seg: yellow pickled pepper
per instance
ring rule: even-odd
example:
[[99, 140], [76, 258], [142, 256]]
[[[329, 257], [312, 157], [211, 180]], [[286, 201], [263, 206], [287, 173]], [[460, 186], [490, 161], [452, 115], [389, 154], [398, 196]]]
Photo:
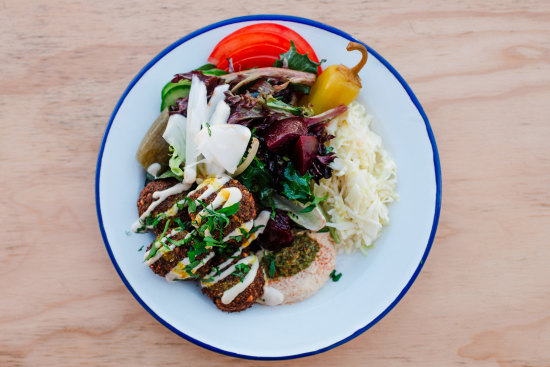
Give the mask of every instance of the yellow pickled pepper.
[[361, 87], [361, 81], [358, 74], [365, 64], [368, 56], [368, 52], [365, 46], [359, 43], [354, 42], [350, 42], [347, 47], [348, 51], [358, 50], [362, 53], [362, 57], [359, 63], [351, 69], [344, 65], [332, 65], [322, 72], [312, 86], [309, 95], [306, 96], [304, 104], [312, 106], [314, 113], [319, 114], [333, 108], [343, 104], [347, 105], [353, 101], [359, 94]]

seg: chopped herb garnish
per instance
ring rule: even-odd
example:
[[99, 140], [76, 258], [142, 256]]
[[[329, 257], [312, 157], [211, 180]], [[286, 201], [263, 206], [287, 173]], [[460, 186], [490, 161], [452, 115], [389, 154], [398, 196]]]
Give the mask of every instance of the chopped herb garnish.
[[235, 215], [234, 214], [238, 212], [239, 206], [239, 202], [237, 202], [227, 207], [224, 207], [218, 210], [217, 209], [217, 213], [224, 214], [227, 216]]
[[236, 241], [237, 242], [241, 242], [243, 238], [243, 236], [230, 236], [229, 239], [232, 240]]
[[179, 228], [184, 229], [185, 227], [184, 223], [182, 222], [180, 218], [175, 218], [174, 221], [177, 225], [178, 223]]
[[264, 265], [265, 267], [265, 263], [266, 261], [269, 265], [269, 267], [268, 274], [271, 279], [275, 274], [276, 267], [275, 266], [275, 256], [271, 253], [266, 253], [264, 249], [263, 253]]
[[269, 271], [269, 275], [271, 279], [274, 276], [275, 272], [275, 259], [276, 258], [272, 257], [270, 259]]
[[192, 199], [186, 196], [184, 200], [188, 203], [188, 209], [190, 213], [192, 213], [196, 212], [197, 205], [195, 201]]
[[336, 270], [333, 270], [330, 274], [330, 276], [333, 282], [338, 282], [341, 277], [342, 277], [342, 273], [338, 273], [337, 275]]
[[207, 128], [209, 136], [210, 136], [212, 135], [210, 127], [210, 125], [207, 121], [205, 124]]
[[246, 275], [250, 270], [250, 268], [247, 264], [243, 263], [240, 263], [235, 266], [235, 272], [232, 272], [231, 274], [239, 277], [240, 278], [240, 282], [243, 282]]
[[141, 252], [143, 250], [144, 246], [142, 245], [138, 250], [138, 252]]

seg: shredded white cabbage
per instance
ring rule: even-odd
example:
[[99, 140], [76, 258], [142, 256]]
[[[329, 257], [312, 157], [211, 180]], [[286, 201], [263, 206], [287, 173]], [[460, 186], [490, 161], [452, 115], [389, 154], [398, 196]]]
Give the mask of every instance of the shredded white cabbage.
[[380, 235], [383, 225], [389, 224], [388, 204], [398, 199], [395, 189], [396, 183], [396, 165], [387, 152], [383, 147], [381, 137], [370, 130], [369, 126], [372, 120], [372, 116], [367, 114], [365, 107], [357, 102], [352, 102], [348, 107], [348, 112], [330, 123], [327, 127], [327, 132], [335, 136], [328, 144], [333, 147], [337, 157], [331, 166], [334, 170], [331, 178], [322, 180], [314, 186], [314, 194], [318, 197], [328, 196], [327, 200], [320, 204], [328, 216], [327, 226], [335, 228], [336, 233], [340, 240], [336, 245], [338, 251], [349, 253], [358, 249], [365, 253], [368, 248], [373, 246], [375, 241]]

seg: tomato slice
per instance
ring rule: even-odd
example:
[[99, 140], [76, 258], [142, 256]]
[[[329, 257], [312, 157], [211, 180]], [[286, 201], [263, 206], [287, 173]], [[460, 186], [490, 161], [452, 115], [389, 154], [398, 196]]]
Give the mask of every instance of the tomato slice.
[[[260, 43], [256, 44], [253, 44], [240, 49], [230, 55], [233, 61], [234, 70], [237, 71], [245, 70], [237, 68], [237, 64], [243, 65], [242, 60], [248, 59], [254, 57], [260, 63], [257, 65], [253, 65], [250, 67], [263, 67], [272, 66], [274, 62], [278, 59], [279, 55], [288, 51], [283, 47], [265, 43]], [[227, 58], [222, 60], [217, 64], [217, 68], [224, 70], [228, 70], [228, 61]]]
[[[239, 64], [243, 71], [245, 65], [250, 65], [254, 67], [271, 66], [270, 61], [274, 61], [278, 59], [280, 54], [286, 52], [290, 47], [290, 40], [293, 41], [298, 52], [303, 54], [307, 53], [310, 59], [315, 62], [319, 61], [314, 51], [307, 41], [296, 32], [288, 27], [274, 23], [259, 23], [244, 27], [230, 34], [220, 41], [216, 46], [207, 60], [211, 63], [216, 64], [218, 68], [226, 70], [228, 67], [227, 58], [231, 57], [236, 71]], [[259, 63], [256, 65], [252, 65], [252, 59]], [[317, 73], [321, 72], [320, 66]]]
[[256, 67], [268, 67], [273, 66], [274, 62], [279, 58], [276, 56], [269, 56], [263, 55], [261, 56], [254, 56], [244, 59], [239, 60], [233, 64], [235, 71], [240, 71], [250, 69]]
[[236, 52], [251, 45], [263, 44], [270, 45], [278, 45], [284, 48], [286, 44], [290, 45], [290, 41], [282, 36], [277, 34], [255, 32], [255, 33], [243, 35], [239, 35], [230, 37], [231, 35], [227, 37], [219, 43], [213, 51], [208, 60], [210, 63], [217, 64], [219, 63]]

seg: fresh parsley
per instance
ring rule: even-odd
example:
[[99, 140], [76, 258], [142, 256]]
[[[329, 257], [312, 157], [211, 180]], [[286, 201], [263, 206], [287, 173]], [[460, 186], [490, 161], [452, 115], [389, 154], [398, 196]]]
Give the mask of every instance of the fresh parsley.
[[306, 204], [313, 200], [310, 189], [310, 182], [312, 178], [311, 174], [307, 173], [303, 176], [300, 176], [296, 170], [291, 162], [289, 162], [286, 167], [284, 173], [284, 179], [281, 183], [283, 187], [282, 194], [291, 200], [297, 200], [302, 203]]
[[239, 278], [240, 282], [243, 282], [246, 275], [250, 270], [250, 268], [247, 264], [243, 263], [240, 263], [235, 266], [235, 271], [230, 274], [240, 277]]
[[275, 256], [271, 253], [266, 253], [264, 249], [264, 251], [263, 256], [267, 263], [269, 264], [268, 275], [272, 279], [274, 275], [276, 270], [275, 261]]
[[273, 179], [267, 169], [266, 164], [262, 162], [255, 157], [247, 169], [237, 178], [247, 189], [256, 194], [263, 206], [269, 207], [273, 207], [273, 202], [272, 195], [275, 191], [274, 187], [275, 185]]
[[330, 274], [330, 276], [333, 282], [338, 282], [342, 276], [342, 273], [336, 273], [336, 270], [333, 270]]
[[171, 222], [170, 218], [166, 222], [163, 232], [153, 244], [146, 259], [144, 260], [148, 260], [151, 258], [156, 255], [158, 248], [163, 244], [161, 240], [165, 235], [168, 228]]

